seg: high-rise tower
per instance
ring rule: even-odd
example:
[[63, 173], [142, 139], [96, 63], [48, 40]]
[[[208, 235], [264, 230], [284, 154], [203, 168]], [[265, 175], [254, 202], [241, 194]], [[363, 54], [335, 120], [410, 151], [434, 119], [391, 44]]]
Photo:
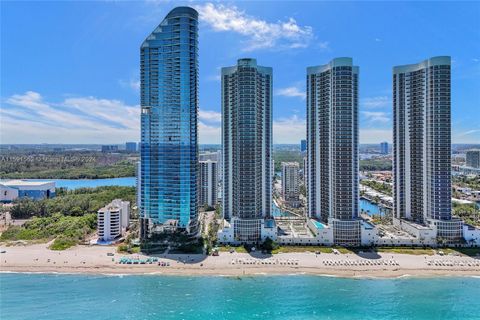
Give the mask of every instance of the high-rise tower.
[[198, 99], [198, 13], [190, 7], [178, 7], [170, 11], [162, 22], [146, 39], [141, 46], [141, 184], [141, 201], [142, 237], [147, 236], [156, 230], [161, 231], [163, 223], [168, 222], [190, 233], [197, 233], [198, 194], [197, 187], [198, 165], [198, 140], [197, 129]]
[[307, 182], [308, 216], [329, 224], [333, 229], [334, 243], [348, 245], [360, 245], [360, 222], [358, 218], [358, 204], [359, 200], [358, 187], [358, 87], [359, 67], [352, 65], [352, 58], [335, 58], [329, 64], [307, 68]]
[[451, 89], [451, 58], [446, 56], [431, 58], [417, 64], [399, 66], [393, 67], [393, 149], [394, 159], [393, 166], [394, 188], [394, 213], [396, 218], [410, 220], [422, 224], [428, 224], [435, 228], [439, 237], [449, 239], [461, 237], [461, 221], [451, 217], [451, 103], [450, 99]]
[[282, 190], [282, 196], [284, 201], [289, 205], [296, 208], [299, 204], [299, 162], [281, 162], [282, 170], [281, 182]]
[[217, 195], [218, 173], [218, 161], [207, 160], [205, 161], [200, 161], [199, 164], [200, 168], [199, 173], [199, 205], [203, 207], [206, 205], [210, 207], [215, 207], [217, 203]]
[[255, 59], [240, 59], [236, 66], [222, 68], [222, 118], [223, 196], [223, 211], [225, 219], [233, 223], [235, 240], [243, 242], [257, 242], [261, 236], [261, 226], [265, 218], [271, 217], [272, 201], [272, 177], [271, 172], [272, 160], [271, 156], [272, 146], [272, 68], [258, 66]]

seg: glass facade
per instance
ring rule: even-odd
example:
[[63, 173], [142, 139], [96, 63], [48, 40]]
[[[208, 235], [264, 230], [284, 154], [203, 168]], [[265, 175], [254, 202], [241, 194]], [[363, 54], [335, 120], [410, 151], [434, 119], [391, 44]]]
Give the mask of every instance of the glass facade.
[[223, 191], [223, 209], [224, 217], [228, 220], [236, 218], [234, 225], [236, 239], [242, 241], [258, 241], [260, 233], [260, 219], [271, 218], [272, 188], [272, 78], [272, 68], [258, 66], [255, 59], [239, 59], [237, 66], [222, 68], [222, 121]]
[[356, 219], [358, 215], [358, 77], [359, 71], [358, 67], [352, 65], [352, 58], [336, 58], [326, 65], [307, 68], [307, 146], [307, 187], [308, 213], [309, 217], [319, 219], [326, 224], [330, 218], [342, 220]]
[[306, 176], [308, 216], [329, 224], [333, 228], [334, 244], [354, 246], [360, 243], [360, 226], [358, 218], [359, 193], [358, 184], [358, 88], [359, 67], [354, 66], [351, 58], [336, 58], [326, 65], [311, 67], [307, 68], [307, 169]]
[[450, 125], [451, 121], [450, 108], [450, 57], [435, 57], [417, 64], [394, 67], [393, 78], [393, 122], [394, 127], [393, 138], [393, 151], [394, 157], [393, 166], [394, 188], [394, 210], [396, 218], [402, 218], [425, 224], [430, 220], [451, 220], [451, 132]]
[[144, 228], [148, 225], [148, 234], [167, 221], [176, 220], [179, 228], [194, 234], [197, 229], [198, 195], [197, 190], [198, 164], [198, 136], [197, 132], [198, 100], [198, 14], [194, 9], [187, 7], [177, 7], [171, 11], [154, 31], [146, 38], [141, 47], [141, 195], [141, 216]]

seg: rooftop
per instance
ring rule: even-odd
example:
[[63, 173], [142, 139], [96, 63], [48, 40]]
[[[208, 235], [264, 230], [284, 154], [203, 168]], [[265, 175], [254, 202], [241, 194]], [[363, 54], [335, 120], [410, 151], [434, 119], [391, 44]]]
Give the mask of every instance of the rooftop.
[[8, 181], [4, 181], [0, 183], [3, 184], [3, 185], [11, 187], [28, 186], [45, 186], [53, 183], [54, 184], [56, 182], [52, 181], [37, 181], [17, 180], [10, 180]]

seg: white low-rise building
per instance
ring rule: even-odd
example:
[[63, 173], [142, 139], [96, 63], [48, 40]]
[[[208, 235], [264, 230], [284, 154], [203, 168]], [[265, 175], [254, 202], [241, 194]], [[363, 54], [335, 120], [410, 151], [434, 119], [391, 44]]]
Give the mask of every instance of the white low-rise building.
[[126, 201], [123, 201], [119, 199], [114, 199], [111, 203], [97, 211], [97, 221], [98, 237], [99, 241], [104, 242], [109, 242], [114, 240], [124, 235], [127, 228], [129, 224], [130, 208], [130, 202]]
[[[399, 246], [412, 246], [421, 247], [426, 246], [435, 247], [439, 245], [449, 244], [448, 242], [442, 243], [441, 232], [436, 224], [426, 225], [419, 224], [407, 220], [394, 218], [392, 225], [380, 225], [374, 224], [364, 219], [359, 220], [361, 239], [360, 245], [365, 247], [384, 246], [392, 247]], [[263, 242], [268, 237], [282, 245], [309, 245], [332, 246], [334, 243], [333, 229], [328, 225], [322, 223], [315, 219], [304, 219], [283, 217], [272, 220], [266, 220], [261, 227], [261, 238]], [[224, 221], [223, 226], [218, 233], [218, 238], [220, 243], [237, 245], [242, 243], [236, 240], [235, 236], [234, 225]], [[465, 239], [467, 246], [480, 246], [480, 229], [466, 224], [463, 224], [463, 238]], [[453, 219], [451, 223], [458, 223], [459, 219]], [[458, 229], [456, 225], [452, 230]], [[455, 242], [450, 244], [459, 244]], [[235, 219], [231, 222], [235, 223]]]
[[[219, 230], [217, 236], [219, 243], [226, 244], [238, 245], [244, 243], [237, 238], [239, 238], [236, 234], [235, 228], [235, 224], [243, 221], [235, 217], [229, 222], [223, 219], [223, 224]], [[272, 219], [258, 219], [260, 224], [260, 241], [265, 241], [268, 237], [272, 240], [277, 241], [277, 227], [275, 221]]]
[[463, 224], [463, 235], [465, 240], [468, 245], [475, 246], [480, 246], [480, 228], [467, 224]]
[[379, 236], [378, 235], [378, 228], [373, 224], [365, 220], [361, 220], [361, 245], [364, 246], [374, 246], [378, 241]]
[[15, 188], [9, 186], [3, 185], [5, 184], [0, 184], [0, 202], [3, 203], [9, 203], [14, 201], [19, 195], [19, 190]]
[[[35, 200], [39, 200], [52, 198], [56, 196], [55, 181], [39, 181], [17, 180], [9, 180], [11, 181], [2, 182], [1, 185], [2, 185], [1, 189], [5, 198], [11, 202], [17, 198], [29, 198]], [[12, 191], [11, 189], [16, 189], [17, 192]]]

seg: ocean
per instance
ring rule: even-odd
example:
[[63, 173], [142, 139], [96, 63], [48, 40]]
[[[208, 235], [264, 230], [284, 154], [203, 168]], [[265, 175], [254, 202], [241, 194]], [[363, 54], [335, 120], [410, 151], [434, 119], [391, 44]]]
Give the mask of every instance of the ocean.
[[51, 320], [66, 319], [203, 319], [211, 320], [220, 319], [480, 319], [479, 299], [480, 295], [480, 279], [472, 277], [439, 278], [355, 279], [303, 275], [239, 277], [167, 276], [149, 275], [139, 276], [30, 274], [2, 273], [0, 277], [0, 318], [12, 320], [45, 319]]

